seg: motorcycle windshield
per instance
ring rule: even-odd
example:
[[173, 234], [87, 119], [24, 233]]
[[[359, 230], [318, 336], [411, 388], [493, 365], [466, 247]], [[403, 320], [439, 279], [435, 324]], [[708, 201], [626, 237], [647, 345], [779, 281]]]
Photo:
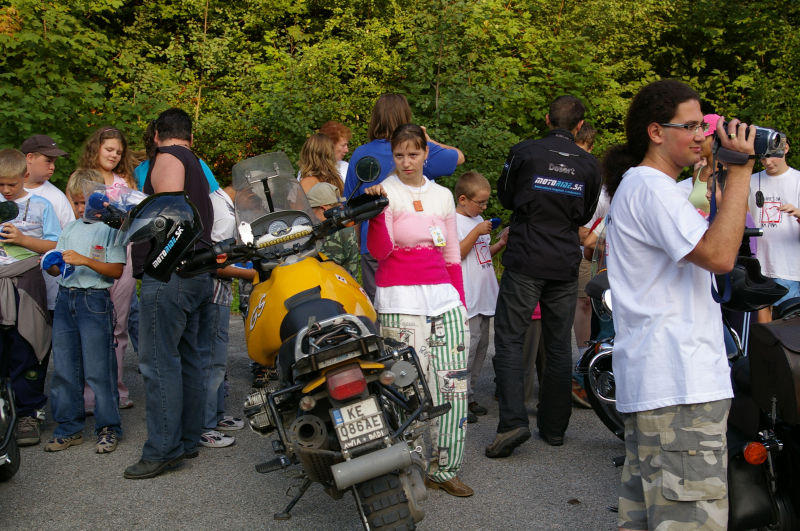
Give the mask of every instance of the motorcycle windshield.
[[296, 174], [285, 153], [280, 152], [264, 154], [244, 160], [233, 166], [233, 185], [236, 190], [234, 204], [239, 243], [254, 244], [261, 246], [272, 245], [277, 241], [298, 243], [296, 236], [306, 233], [319, 222], [314, 213], [302, 188], [296, 178]]

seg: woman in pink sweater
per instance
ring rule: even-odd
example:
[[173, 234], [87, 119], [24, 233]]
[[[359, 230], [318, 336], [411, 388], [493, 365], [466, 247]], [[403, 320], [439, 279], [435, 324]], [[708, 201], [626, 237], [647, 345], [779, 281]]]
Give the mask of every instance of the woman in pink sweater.
[[409, 124], [397, 127], [390, 140], [396, 170], [380, 184], [367, 189], [365, 193], [388, 196], [389, 204], [383, 213], [369, 221], [367, 249], [377, 261], [375, 306], [379, 316], [382, 335], [403, 341], [414, 347], [418, 354], [436, 405], [450, 401], [452, 407], [448, 413], [430, 422], [433, 447], [426, 482], [429, 488], [439, 488], [455, 496], [470, 496], [474, 492], [457, 477], [463, 457], [467, 410], [467, 350], [466, 317], [453, 196], [449, 190], [427, 179], [423, 173], [428, 150], [426, 133], [421, 127]]

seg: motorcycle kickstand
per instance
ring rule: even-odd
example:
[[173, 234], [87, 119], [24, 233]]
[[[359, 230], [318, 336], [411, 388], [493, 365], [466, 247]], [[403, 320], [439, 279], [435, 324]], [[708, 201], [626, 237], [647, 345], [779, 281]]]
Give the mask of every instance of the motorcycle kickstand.
[[291, 500], [282, 512], [274, 514], [274, 520], [287, 520], [291, 518], [290, 512], [297, 502], [301, 499], [312, 483], [311, 479], [306, 479], [300, 487], [298, 494]]

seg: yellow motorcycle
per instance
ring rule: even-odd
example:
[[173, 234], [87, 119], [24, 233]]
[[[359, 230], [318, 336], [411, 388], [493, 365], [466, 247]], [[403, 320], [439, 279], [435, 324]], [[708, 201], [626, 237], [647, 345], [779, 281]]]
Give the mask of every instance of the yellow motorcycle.
[[[244, 160], [233, 167], [234, 200], [238, 239], [218, 243], [211, 249], [182, 260], [176, 270], [183, 275], [252, 259], [256, 275], [245, 326], [248, 354], [256, 362], [275, 369], [276, 377], [264, 387], [252, 390], [243, 407], [252, 429], [267, 436], [278, 434], [272, 443], [276, 458], [256, 466], [258, 472], [267, 473], [300, 463], [304, 478], [300, 491], [275, 518], [288, 520], [290, 511], [313, 482], [320, 483], [328, 494], [336, 499], [351, 490], [365, 529], [412, 529], [425, 515], [419, 503], [427, 497], [421, 446], [414, 446], [424, 422], [449, 410], [450, 403], [434, 407], [415, 349], [376, 334], [376, 312], [358, 281], [319, 251], [324, 237], [354, 222], [362, 222], [380, 213], [389, 202], [385, 197], [361, 196], [327, 211], [325, 221], [317, 220], [285, 154], [271, 153]], [[376, 159], [364, 158], [355, 169], [363, 182], [374, 182], [380, 170]]]

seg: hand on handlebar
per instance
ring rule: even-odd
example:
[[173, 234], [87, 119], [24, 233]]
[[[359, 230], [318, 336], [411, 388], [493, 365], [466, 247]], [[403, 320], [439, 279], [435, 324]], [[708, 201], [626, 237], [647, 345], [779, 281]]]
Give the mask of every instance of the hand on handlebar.
[[365, 194], [377, 196], [385, 196], [387, 195], [381, 183], [376, 185], [372, 186], [365, 189]]

